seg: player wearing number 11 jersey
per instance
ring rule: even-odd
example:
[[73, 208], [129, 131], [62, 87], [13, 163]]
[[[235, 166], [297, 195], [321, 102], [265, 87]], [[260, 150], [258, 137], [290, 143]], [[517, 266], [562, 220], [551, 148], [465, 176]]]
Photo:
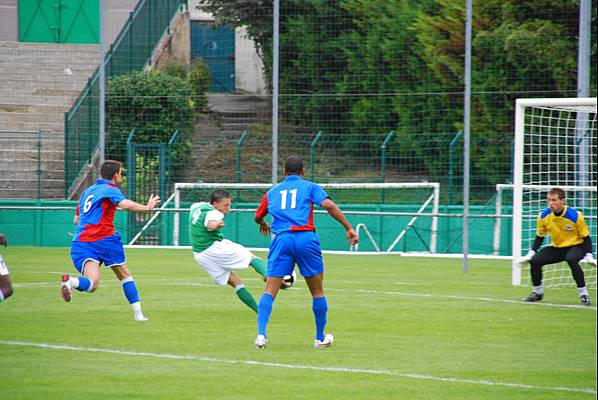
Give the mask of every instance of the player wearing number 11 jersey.
[[[263, 349], [267, 343], [266, 329], [272, 310], [274, 300], [281, 286], [282, 278], [286, 275], [290, 275], [297, 263], [300, 272], [304, 277], [312, 296], [312, 309], [315, 318], [316, 330], [314, 348], [327, 347], [332, 344], [333, 336], [324, 333], [328, 307], [323, 288], [323, 276], [324, 268], [319, 238], [315, 232], [313, 213], [314, 205], [321, 206], [345, 228], [347, 240], [352, 244], [357, 244], [357, 234], [342, 212], [319, 185], [303, 179], [304, 173], [303, 163], [299, 157], [291, 156], [285, 162], [285, 179], [266, 193], [260, 204], [254, 218], [259, 227], [260, 233], [264, 235], [273, 234], [268, 258], [266, 287], [258, 305], [258, 334], [254, 343], [255, 347]], [[271, 227], [264, 219], [268, 213], [273, 217]]]
[[150, 211], [161, 202], [159, 196], [150, 196], [146, 206], [127, 199], [116, 185], [122, 180], [122, 163], [108, 159], [100, 168], [101, 179], [83, 192], [77, 207], [74, 222], [77, 226], [76, 233], [71, 246], [71, 256], [74, 266], [81, 275], [76, 278], [67, 274], [62, 274], [61, 295], [66, 302], [70, 302], [73, 289], [83, 292], [93, 292], [99, 287], [100, 267], [103, 264], [111, 269], [121, 283], [125, 296], [133, 309], [135, 321], [143, 321], [147, 320], [141, 309], [138, 291], [134, 280], [126, 265], [123, 245], [120, 234], [115, 231], [114, 219], [117, 206], [127, 211], [140, 212]]

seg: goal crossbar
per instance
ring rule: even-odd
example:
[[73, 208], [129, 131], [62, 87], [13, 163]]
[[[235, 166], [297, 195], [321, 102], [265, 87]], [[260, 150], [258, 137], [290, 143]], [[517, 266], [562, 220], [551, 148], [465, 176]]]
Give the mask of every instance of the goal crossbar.
[[[430, 252], [435, 254], [437, 245], [438, 216], [439, 204], [440, 184], [436, 182], [407, 182], [405, 183], [326, 183], [318, 184], [325, 189], [429, 189], [433, 192], [426, 200], [416, 213], [408, 214], [412, 217], [407, 226], [397, 237], [387, 251], [391, 252], [394, 247], [419, 217], [424, 216], [422, 212], [431, 202], [432, 204], [430, 242]], [[180, 195], [181, 189], [217, 189], [221, 188], [232, 189], [270, 189], [274, 185], [263, 183], [175, 183], [174, 188], [174, 205], [176, 209], [180, 209], [181, 199]], [[178, 246], [180, 242], [180, 213], [176, 212], [173, 219], [173, 245]], [[367, 226], [362, 223], [360, 227], [368, 234]], [[375, 248], [380, 252], [380, 247], [374, 243]], [[374, 239], [368, 235], [370, 240]]]

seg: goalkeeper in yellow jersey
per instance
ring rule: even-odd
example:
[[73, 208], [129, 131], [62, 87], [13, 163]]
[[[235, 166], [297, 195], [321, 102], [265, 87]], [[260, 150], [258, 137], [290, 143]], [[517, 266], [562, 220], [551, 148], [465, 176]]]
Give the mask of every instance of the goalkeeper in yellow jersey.
[[[542, 284], [542, 267], [546, 265], [566, 261], [570, 268], [577, 287], [582, 305], [590, 307], [591, 303], [585, 283], [584, 273], [580, 265], [585, 265], [596, 267], [596, 261], [592, 254], [592, 244], [589, 231], [581, 212], [565, 205], [565, 192], [559, 188], [553, 188], [548, 193], [547, 197], [548, 207], [537, 216], [537, 232], [533, 248], [522, 258], [518, 261], [520, 265], [530, 262], [530, 272], [533, 285], [533, 290], [531, 294], [522, 300], [526, 302], [536, 302], [542, 300], [544, 292]], [[540, 249], [544, 239], [548, 234], [552, 239], [551, 245]]]

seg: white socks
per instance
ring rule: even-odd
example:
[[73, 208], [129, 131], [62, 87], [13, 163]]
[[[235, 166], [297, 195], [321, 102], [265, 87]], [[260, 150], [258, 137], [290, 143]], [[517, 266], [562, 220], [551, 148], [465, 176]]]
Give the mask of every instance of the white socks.
[[140, 302], [136, 302], [131, 304], [134, 313], [134, 317], [135, 321], [146, 321], [149, 319], [144, 316], [144, 315], [141, 309], [141, 307]]
[[538, 285], [540, 286], [533, 286], [533, 292], [542, 295], [544, 292], [543, 285]]

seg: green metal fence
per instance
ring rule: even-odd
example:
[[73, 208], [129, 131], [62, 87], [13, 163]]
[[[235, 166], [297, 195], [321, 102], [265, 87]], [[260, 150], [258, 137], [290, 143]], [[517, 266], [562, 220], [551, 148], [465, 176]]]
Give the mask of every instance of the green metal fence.
[[[170, 27], [169, 23], [173, 16], [182, 8], [187, 8], [187, 0], [141, 0], [130, 14], [128, 19], [123, 28], [108, 51], [105, 58], [105, 75], [107, 79], [116, 76], [134, 71], [142, 70], [151, 57], [152, 51], [165, 31], [169, 32]], [[85, 165], [89, 163], [98, 144], [99, 138], [99, 71], [96, 70], [70, 110], [65, 113], [65, 198], [69, 194], [72, 186]]]
[[[179, 131], [174, 131], [167, 143], [135, 143], [135, 130], [133, 129], [128, 136], [127, 145], [127, 151], [126, 174], [123, 186], [129, 199], [145, 204], [151, 195], [159, 195], [164, 202], [172, 192], [173, 176], [175, 172], [175, 158], [174, 147], [177, 140]], [[161, 215], [156, 218], [151, 214], [128, 213], [128, 232], [134, 235], [147, 225], [149, 229], [144, 230], [144, 234], [137, 243], [149, 245], [166, 245], [169, 236], [165, 216]], [[129, 237], [125, 236], [127, 242], [131, 241], [133, 235]], [[147, 223], [151, 220], [151, 225]]]

